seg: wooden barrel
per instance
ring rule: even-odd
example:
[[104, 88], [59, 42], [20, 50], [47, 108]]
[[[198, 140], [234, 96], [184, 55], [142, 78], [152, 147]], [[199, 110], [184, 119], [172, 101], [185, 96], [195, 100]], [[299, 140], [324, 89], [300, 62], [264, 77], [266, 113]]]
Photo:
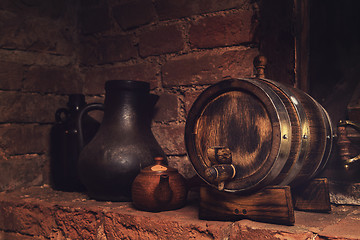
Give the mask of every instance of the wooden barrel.
[[[187, 118], [185, 132], [185, 141], [188, 155], [198, 175], [207, 183], [221, 190], [232, 192], [247, 192], [271, 185], [286, 185], [295, 186], [311, 179], [323, 169], [329, 159], [333, 146], [333, 129], [328, 115], [322, 106], [307, 94], [300, 90], [266, 79], [228, 79], [220, 82], [207, 88], [197, 99], [190, 110]], [[220, 155], [223, 151], [227, 155]], [[215, 157], [218, 151], [219, 158]]]

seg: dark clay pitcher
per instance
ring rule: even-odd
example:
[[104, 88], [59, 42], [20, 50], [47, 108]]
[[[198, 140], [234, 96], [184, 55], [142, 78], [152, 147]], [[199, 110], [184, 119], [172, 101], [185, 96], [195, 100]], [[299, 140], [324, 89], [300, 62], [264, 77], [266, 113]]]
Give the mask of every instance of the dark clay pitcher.
[[[142, 168], [152, 165], [154, 157], [161, 156], [165, 158], [165, 155], [155, 138], [151, 130], [151, 117], [154, 106], [159, 96], [149, 94], [149, 84], [145, 82], [133, 81], [112, 80], [105, 83], [105, 88], [106, 92], [104, 105], [97, 103], [87, 105], [80, 114], [78, 122], [79, 125], [83, 114], [89, 111], [97, 109], [104, 110], [104, 115], [103, 120], [97, 133], [90, 143], [85, 146], [80, 154], [79, 161], [79, 175], [81, 180], [87, 189], [89, 196], [97, 200], [112, 201], [131, 201], [131, 186], [133, 181]], [[80, 125], [80, 135], [82, 137], [82, 129]]]

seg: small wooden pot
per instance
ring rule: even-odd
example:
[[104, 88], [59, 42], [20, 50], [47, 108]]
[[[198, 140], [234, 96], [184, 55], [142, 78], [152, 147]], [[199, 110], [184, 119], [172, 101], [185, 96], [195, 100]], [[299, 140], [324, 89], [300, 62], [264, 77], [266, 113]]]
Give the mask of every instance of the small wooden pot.
[[136, 208], [141, 210], [155, 212], [178, 209], [185, 205], [187, 196], [187, 189], [185, 180], [181, 174], [175, 169], [163, 164], [163, 158], [158, 156], [155, 160], [155, 165], [144, 168], [135, 179], [132, 185], [132, 197], [133, 203]]

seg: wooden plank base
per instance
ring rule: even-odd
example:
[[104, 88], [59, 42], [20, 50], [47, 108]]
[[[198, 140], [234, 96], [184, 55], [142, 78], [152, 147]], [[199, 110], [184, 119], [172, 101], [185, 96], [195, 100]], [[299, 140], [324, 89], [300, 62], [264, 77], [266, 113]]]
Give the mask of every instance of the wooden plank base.
[[293, 225], [295, 221], [294, 212], [290, 188], [289, 186], [279, 187], [281, 186], [274, 186], [268, 187], [258, 192], [248, 195], [240, 195], [233, 193], [219, 191], [212, 187], [204, 185], [200, 187], [200, 199], [199, 218], [205, 220], [226, 220], [234, 221], [244, 219], [248, 219], [257, 221], [282, 224], [289, 225]]
[[307, 184], [303, 186], [291, 189], [295, 209], [305, 211], [331, 212], [331, 208], [329, 192], [329, 187], [327, 178], [317, 178], [312, 180]]

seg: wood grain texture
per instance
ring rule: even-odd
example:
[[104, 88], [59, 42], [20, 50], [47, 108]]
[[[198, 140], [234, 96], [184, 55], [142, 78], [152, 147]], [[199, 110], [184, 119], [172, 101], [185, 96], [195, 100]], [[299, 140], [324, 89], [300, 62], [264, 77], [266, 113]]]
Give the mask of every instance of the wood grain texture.
[[203, 92], [194, 103], [188, 115], [185, 131], [185, 141], [188, 154], [195, 169], [202, 179], [211, 185], [204, 174], [205, 170], [215, 164], [208, 156], [208, 149], [214, 146], [221, 146], [231, 151], [232, 162], [237, 172], [234, 178], [226, 182], [224, 190], [230, 192], [248, 192], [255, 191], [270, 185], [288, 185], [295, 186], [304, 182], [315, 176], [324, 167], [332, 148], [332, 131], [326, 111], [312, 98], [300, 90], [264, 79], [229, 79], [220, 82], [210, 87]]
[[326, 178], [316, 178], [304, 185], [297, 188], [292, 188], [292, 193], [294, 204], [295, 209], [299, 210], [308, 211], [330, 212], [331, 208], [328, 182]]
[[327, 136], [331, 134], [327, 132], [326, 125], [325, 121], [329, 120], [325, 119], [322, 113], [322, 109], [320, 108], [318, 103], [309, 96], [303, 92], [297, 89], [293, 89], [293, 92], [299, 101], [302, 105], [306, 112], [307, 119], [309, 126], [309, 131], [308, 139], [310, 142], [310, 149], [306, 153], [304, 160], [304, 164], [295, 180], [292, 182], [292, 186], [296, 186], [305, 182], [316, 175], [321, 169], [322, 161], [325, 161], [324, 156], [327, 144], [332, 140], [332, 135], [328, 140]]
[[279, 187], [275, 186], [266, 188], [260, 191], [250, 195], [238, 195], [233, 193], [221, 192], [205, 185], [200, 187], [200, 199], [199, 218], [206, 220], [221, 220], [234, 221], [242, 219], [248, 219], [265, 222], [276, 223], [291, 225], [295, 223], [294, 211], [291, 196], [290, 187], [287, 186], [283, 187]]

